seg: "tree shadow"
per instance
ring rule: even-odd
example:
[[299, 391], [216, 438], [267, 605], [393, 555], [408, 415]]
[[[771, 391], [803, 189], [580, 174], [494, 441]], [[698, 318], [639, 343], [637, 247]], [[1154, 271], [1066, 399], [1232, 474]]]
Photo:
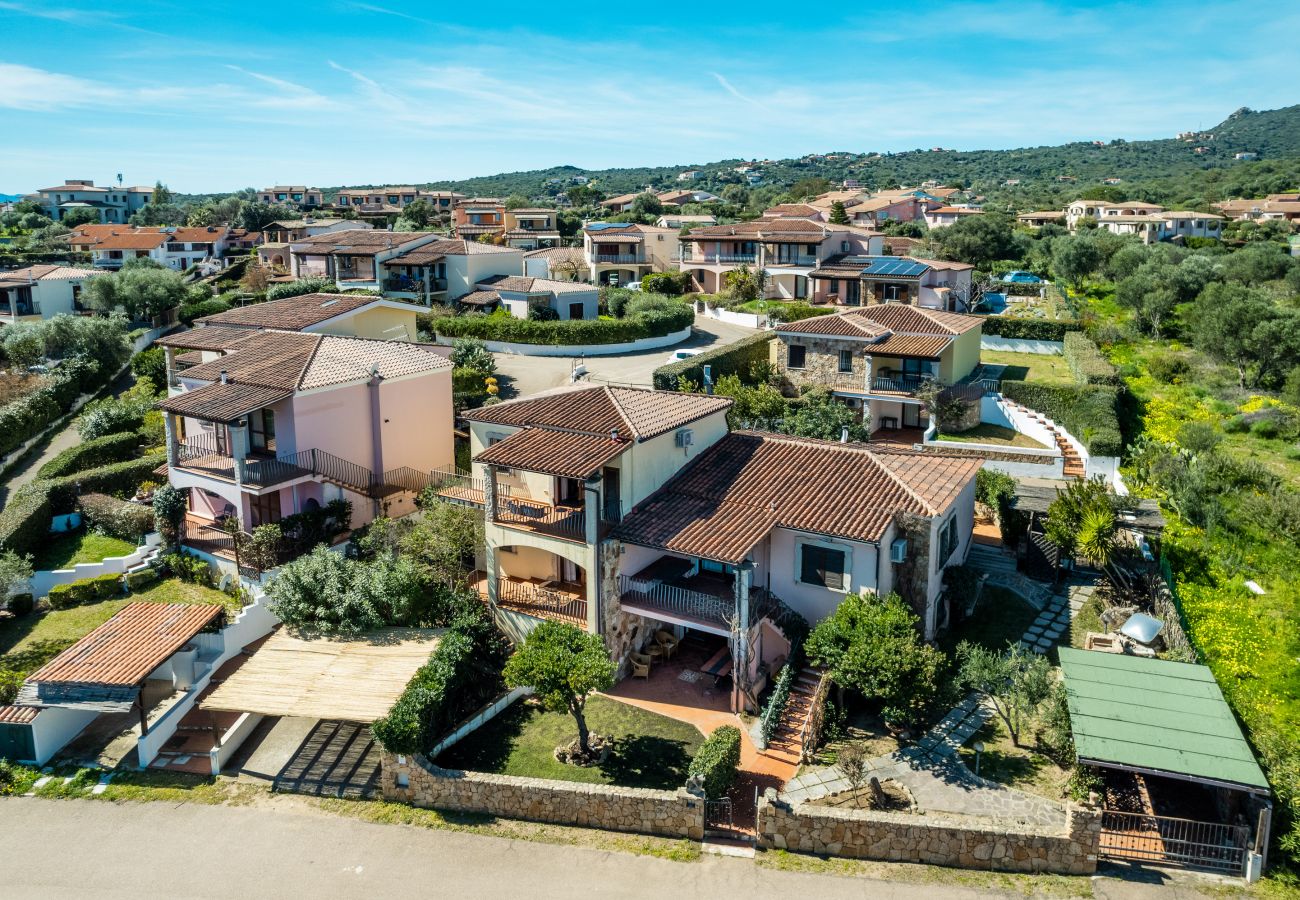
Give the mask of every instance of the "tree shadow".
[[438, 756], [434, 763], [442, 768], [492, 773], [503, 771], [519, 739], [534, 716], [542, 714], [538, 707], [518, 701]]
[[678, 787], [685, 783], [690, 760], [686, 742], [652, 735], [628, 735], [614, 739], [609, 756], [599, 767], [602, 773], [614, 783], [620, 786], [669, 790]]

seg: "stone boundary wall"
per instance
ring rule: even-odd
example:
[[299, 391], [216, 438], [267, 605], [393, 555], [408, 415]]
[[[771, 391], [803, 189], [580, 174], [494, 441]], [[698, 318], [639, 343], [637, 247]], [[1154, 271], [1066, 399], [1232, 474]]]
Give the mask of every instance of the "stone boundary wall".
[[812, 854], [1014, 872], [1048, 872], [1076, 875], [1095, 873], [1101, 827], [1100, 811], [1069, 803], [1065, 831], [1047, 835], [1030, 826], [970, 823], [944, 818], [911, 814], [814, 806], [807, 803], [788, 804], [769, 789], [760, 800], [758, 811], [758, 846], [767, 849], [781, 849]]
[[384, 799], [426, 808], [495, 815], [509, 818], [695, 840], [704, 839], [704, 800], [683, 789], [668, 791], [579, 783], [441, 769], [422, 756], [402, 756], [383, 752], [381, 766], [381, 786]]

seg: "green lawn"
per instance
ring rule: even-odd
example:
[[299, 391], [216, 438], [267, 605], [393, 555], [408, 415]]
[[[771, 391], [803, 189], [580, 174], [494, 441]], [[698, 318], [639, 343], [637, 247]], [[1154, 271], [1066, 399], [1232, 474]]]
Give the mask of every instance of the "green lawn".
[[138, 601], [176, 603], [223, 603], [230, 611], [238, 609], [238, 603], [221, 591], [169, 579], [129, 596], [62, 610], [51, 610], [0, 622], [0, 691], [4, 690], [6, 679], [19, 681], [108, 619], [129, 603]]
[[1011, 428], [985, 423], [981, 423], [973, 428], [959, 433], [941, 433], [937, 440], [961, 443], [976, 443], [1025, 448], [1046, 449], [1043, 444]]
[[441, 767], [576, 782], [614, 784], [630, 787], [673, 789], [684, 784], [690, 760], [703, 738], [695, 727], [612, 699], [596, 696], [587, 701], [586, 716], [590, 731], [614, 739], [614, 747], [607, 761], [596, 767], [578, 767], [557, 762], [552, 751], [577, 737], [576, 725], [570, 714], [544, 711], [537, 704], [521, 700], [443, 754], [436, 761]]
[[69, 568], [79, 563], [97, 563], [108, 557], [128, 555], [138, 546], [130, 542], [84, 529], [71, 532], [66, 532], [50, 538], [43, 546], [33, 562], [34, 569], [42, 571]]
[[973, 773], [976, 763], [976, 752], [972, 749], [975, 742], [983, 742], [984, 749], [980, 756], [980, 777], [1053, 800], [1062, 800], [1070, 772], [1045, 755], [1033, 749], [1035, 726], [1022, 729], [1021, 742], [1027, 746], [1017, 748], [1012, 742], [1002, 722], [995, 717], [989, 720], [959, 751], [960, 759]]
[[1019, 641], [1039, 612], [1018, 595], [1002, 587], [984, 586], [972, 616], [939, 638], [939, 647], [951, 655], [959, 642], [964, 640], [996, 650], [1004, 650], [1009, 642]]
[[1070, 385], [1075, 383], [1063, 356], [1005, 351], [982, 350], [980, 356], [981, 365], [999, 365], [1006, 366], [1002, 378], [1006, 380], [1019, 380], [1055, 384]]

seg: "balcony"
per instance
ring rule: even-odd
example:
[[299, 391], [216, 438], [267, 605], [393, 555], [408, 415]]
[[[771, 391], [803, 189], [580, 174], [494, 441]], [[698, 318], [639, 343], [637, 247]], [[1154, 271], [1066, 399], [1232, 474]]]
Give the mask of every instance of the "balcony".
[[728, 254], [718, 253], [690, 252], [683, 250], [679, 257], [679, 262], [686, 264], [707, 265], [753, 265], [757, 263], [759, 256], [755, 253]]
[[248, 489], [259, 490], [301, 479], [318, 477], [366, 496], [382, 496], [402, 490], [420, 491], [430, 478], [423, 473], [413, 473], [398, 469], [378, 477], [366, 468], [323, 451], [315, 449], [277, 456], [251, 455], [239, 461], [230, 455], [227, 446], [212, 435], [196, 435], [177, 444], [176, 451], [176, 469], [228, 482], [238, 482]]
[[426, 282], [422, 279], [417, 279], [406, 276], [396, 276], [383, 279], [381, 283], [381, 288], [384, 292], [424, 294]]
[[[485, 506], [485, 491], [486, 479], [474, 477], [472, 472], [457, 468], [434, 470], [431, 483], [439, 497], [450, 502], [466, 505], [481, 507]], [[496, 493], [499, 498], [509, 498], [510, 490], [508, 485], [496, 484]]]
[[497, 524], [516, 529], [530, 531], [581, 543], [585, 542], [586, 518], [584, 510], [579, 507], [555, 506], [535, 501], [505, 497], [498, 497], [493, 521]]
[[593, 259], [598, 264], [644, 264], [645, 261], [640, 254], [611, 254], [599, 253], [594, 255]]
[[[502, 574], [498, 579], [498, 594], [497, 605], [503, 608], [539, 618], [564, 622], [585, 629], [587, 625], [587, 604], [584, 585], [513, 577]], [[481, 581], [482, 587], [486, 589], [486, 581]]]
[[817, 267], [819, 263], [818, 256], [803, 254], [801, 255], [765, 255], [764, 265], [772, 267]]

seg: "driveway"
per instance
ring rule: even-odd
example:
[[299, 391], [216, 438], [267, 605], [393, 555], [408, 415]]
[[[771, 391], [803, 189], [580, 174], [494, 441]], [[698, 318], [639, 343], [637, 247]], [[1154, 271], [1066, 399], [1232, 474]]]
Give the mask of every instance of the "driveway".
[[[703, 349], [734, 342], [754, 333], [754, 329], [725, 323], [703, 316], [696, 316], [693, 336], [676, 346], [637, 353], [607, 356], [590, 356], [582, 360], [590, 374], [588, 378], [591, 382], [640, 387], [651, 387], [653, 370], [665, 364], [672, 350], [694, 348]], [[572, 368], [577, 360], [569, 357], [536, 357], [497, 353], [497, 374], [509, 397], [523, 396], [570, 383]]]

